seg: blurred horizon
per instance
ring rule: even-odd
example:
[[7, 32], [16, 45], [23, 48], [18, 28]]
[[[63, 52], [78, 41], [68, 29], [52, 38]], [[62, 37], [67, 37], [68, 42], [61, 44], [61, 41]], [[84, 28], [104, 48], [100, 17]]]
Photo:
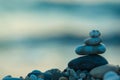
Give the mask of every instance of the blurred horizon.
[[93, 0], [59, 0], [5, 0], [0, 0], [0, 55], [0, 61], [1, 65], [0, 68], [0, 78], [1, 78], [6, 75], [10, 74], [17, 77], [18, 76], [24, 76], [28, 73], [34, 69], [38, 69], [42, 71], [49, 70], [47, 69], [54, 68], [58, 68], [62, 70], [67, 67], [67, 63], [71, 60], [75, 58], [80, 57], [79, 56], [75, 54], [74, 49], [79, 45], [84, 44], [84, 40], [89, 37], [89, 32], [92, 30], [96, 29], [100, 31], [102, 35], [101, 36], [102, 39], [107, 48], [107, 51], [103, 55], [111, 64], [120, 65], [119, 59], [120, 53], [119, 55], [120, 41], [120, 1], [118, 0], [99, 0], [101, 1]]

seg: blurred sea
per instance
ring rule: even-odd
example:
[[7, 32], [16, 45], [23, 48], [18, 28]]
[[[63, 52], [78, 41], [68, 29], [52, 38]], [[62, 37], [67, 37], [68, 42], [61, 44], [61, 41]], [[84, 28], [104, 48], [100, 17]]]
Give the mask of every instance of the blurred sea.
[[1, 0], [0, 3], [0, 57], [0, 78], [1, 78], [6, 75], [21, 76], [25, 76], [31, 71], [35, 69], [40, 69], [38, 70], [44, 71], [53, 68], [58, 68], [62, 70], [66, 68], [69, 61], [75, 58], [79, 57], [79, 55], [76, 55], [74, 51], [77, 46], [84, 43], [83, 42], [84, 40], [89, 37], [89, 32], [94, 29], [99, 29], [102, 34], [103, 43], [106, 45], [107, 51], [103, 54], [102, 54], [111, 64], [120, 65], [120, 57], [119, 59], [120, 46], [120, 3], [114, 3], [108, 2], [98, 3], [88, 4], [90, 3], [85, 4], [81, 3], [64, 3], [44, 1], [26, 1], [21, 0], [15, 1], [13, 0], [9, 1], [5, 1]]

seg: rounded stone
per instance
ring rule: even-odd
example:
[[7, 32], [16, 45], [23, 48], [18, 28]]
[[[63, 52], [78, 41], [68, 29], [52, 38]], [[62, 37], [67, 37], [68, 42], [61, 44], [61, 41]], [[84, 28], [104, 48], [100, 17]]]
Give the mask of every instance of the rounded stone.
[[79, 77], [84, 79], [87, 75], [85, 72], [81, 72], [79, 76]]
[[36, 80], [43, 80], [45, 79], [39, 78]]
[[66, 77], [60, 77], [59, 80], [68, 80], [68, 78]]
[[44, 80], [52, 80], [52, 75], [47, 73], [43, 73], [44, 77]]
[[17, 78], [4, 78], [1, 80], [21, 80], [23, 79]]
[[97, 37], [98, 37], [102, 34], [97, 30], [92, 30], [89, 34], [92, 38]]
[[67, 75], [68, 75], [69, 80], [73, 80], [78, 78], [77, 74], [73, 69], [69, 68], [68, 67], [65, 73]]
[[55, 68], [53, 69], [51, 69], [44, 72], [47, 73], [51, 73], [52, 74], [61, 73], [61, 71], [59, 69]]
[[75, 70], [76, 71], [81, 70], [81, 71], [85, 70], [89, 71], [96, 67], [103, 65], [108, 64], [108, 61], [103, 57], [99, 55], [87, 55], [89, 56], [84, 56], [74, 59], [68, 63], [68, 67]]
[[105, 64], [107, 65], [103, 65], [95, 68], [90, 71], [90, 73], [93, 77], [98, 78], [103, 78], [103, 77], [105, 73], [110, 71], [119, 72], [120, 69], [119, 66], [117, 66], [110, 64]]
[[14, 78], [10, 75], [6, 76], [1, 80], [23, 80], [20, 78]]
[[5, 80], [23, 80], [19, 78], [10, 78], [8, 79], [2, 79]]
[[33, 70], [32, 72], [27, 75], [28, 76], [30, 77], [32, 75], [38, 76], [42, 74], [42, 72], [38, 70]]
[[99, 45], [102, 41], [102, 39], [100, 38], [90, 38], [88, 39], [87, 39], [83, 42], [87, 45], [94, 46]]
[[32, 74], [31, 76], [30, 74], [30, 79], [33, 80], [37, 80], [37, 76]]
[[106, 50], [105, 46], [103, 45], [105, 44], [101, 44], [97, 46], [94, 46], [82, 45], [76, 48], [76, 51], [75, 49], [76, 54], [81, 55], [87, 55], [100, 54], [104, 53]]
[[54, 80], [58, 80], [62, 75], [61, 71], [59, 69], [55, 68], [53, 69], [48, 70], [44, 73], [49, 74], [51, 75], [51, 79]]
[[110, 71], [106, 73], [105, 74], [103, 78], [103, 80], [120, 80], [120, 76], [115, 72], [114, 71]]

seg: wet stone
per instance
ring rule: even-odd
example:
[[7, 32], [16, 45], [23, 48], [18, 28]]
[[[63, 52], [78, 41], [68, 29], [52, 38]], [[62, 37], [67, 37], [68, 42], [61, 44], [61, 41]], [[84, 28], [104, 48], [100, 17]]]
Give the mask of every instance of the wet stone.
[[76, 80], [78, 78], [77, 74], [73, 69], [69, 68], [67, 68], [65, 72], [64, 72], [67, 77], [68, 75], [68, 79], [71, 80]]
[[38, 76], [42, 74], [42, 72], [38, 70], [33, 70], [32, 72], [27, 75], [28, 76], [30, 77], [32, 75]]
[[20, 78], [13, 78], [12, 76], [8, 75], [9, 76], [5, 76], [2, 80], [23, 80]]
[[43, 80], [45, 79], [39, 78], [37, 79], [39, 80]]
[[106, 50], [105, 46], [103, 45], [105, 44], [101, 44], [97, 46], [92, 46], [82, 45], [76, 48], [75, 52], [77, 53], [75, 54], [82, 55], [86, 55], [97, 54], [101, 54], [105, 52]]
[[19, 78], [10, 78], [8, 79], [2, 79], [5, 80], [23, 80]]
[[93, 77], [98, 78], [102, 78], [106, 72], [113, 71], [117, 73], [118, 73], [120, 69], [119, 66], [114, 65], [110, 64], [105, 64], [107, 65], [103, 65], [95, 68], [90, 71], [90, 73]]
[[98, 37], [102, 34], [97, 30], [92, 30], [89, 34], [92, 38]]
[[68, 63], [68, 67], [75, 70], [75, 71], [80, 70], [85, 70], [89, 71], [96, 67], [103, 65], [108, 64], [108, 61], [103, 57], [99, 55], [87, 55], [89, 56], [85, 56], [74, 59]]
[[51, 74], [43, 73], [44, 77], [44, 80], [51, 80], [52, 79], [52, 75]]
[[32, 74], [31, 76], [30, 74], [30, 79], [33, 80], [37, 80], [37, 76], [36, 76]]
[[54, 80], [58, 80], [62, 75], [61, 71], [58, 69], [53, 69], [49, 70], [44, 73], [49, 74], [51, 75], [51, 79]]
[[102, 39], [100, 38], [89, 38], [84, 41], [84, 42], [86, 45], [95, 46], [99, 45], [102, 41]]
[[120, 76], [115, 72], [114, 71], [110, 71], [106, 73], [105, 74], [103, 78], [103, 80], [120, 80]]
[[59, 80], [68, 80], [68, 78], [64, 77], [60, 77]]

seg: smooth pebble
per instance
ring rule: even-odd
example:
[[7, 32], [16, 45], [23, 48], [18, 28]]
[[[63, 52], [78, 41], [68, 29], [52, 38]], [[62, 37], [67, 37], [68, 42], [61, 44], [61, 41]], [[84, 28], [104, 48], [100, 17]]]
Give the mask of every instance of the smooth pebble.
[[72, 60], [68, 63], [68, 67], [75, 70], [75, 71], [82, 70], [82, 71], [85, 70], [89, 71], [96, 67], [103, 65], [108, 64], [108, 61], [103, 57], [99, 55], [89, 55], [80, 57], [77, 58]]
[[89, 38], [87, 39], [83, 42], [87, 45], [94, 46], [99, 45], [102, 41], [102, 39], [100, 38]]
[[104, 74], [103, 80], [120, 80], [120, 76], [116, 73], [114, 71], [110, 71], [106, 73], [105, 72], [105, 76]]
[[105, 65], [99, 66], [91, 70], [90, 73], [93, 77], [98, 78], [102, 78], [106, 72], [111, 71], [119, 72], [120, 68], [117, 66], [111, 64], [107, 64]]
[[105, 48], [104, 44], [101, 44], [97, 46], [92, 46], [82, 45], [76, 48], [75, 52], [77, 53], [75, 54], [82, 55], [90, 55], [93, 54], [91, 55], [96, 54], [101, 54], [105, 52], [106, 50], [106, 46]]
[[89, 34], [90, 36], [94, 38], [94, 37], [98, 37], [102, 34], [97, 30], [92, 30]]

